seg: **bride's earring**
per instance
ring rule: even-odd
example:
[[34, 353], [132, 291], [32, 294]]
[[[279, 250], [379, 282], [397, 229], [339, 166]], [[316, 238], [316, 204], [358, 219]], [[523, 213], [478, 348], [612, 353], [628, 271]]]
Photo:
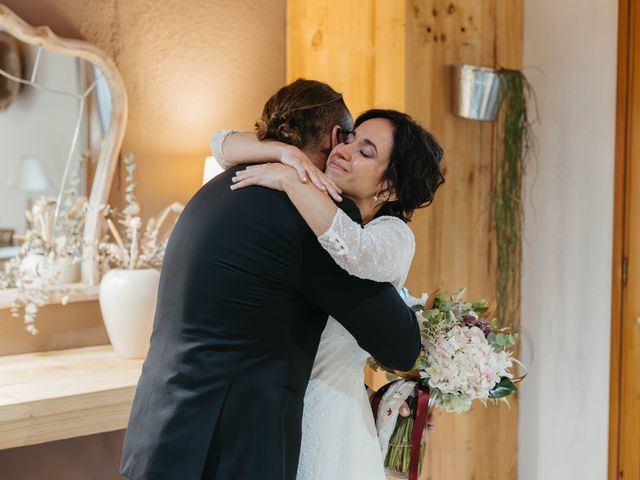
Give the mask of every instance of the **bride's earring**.
[[378, 201], [378, 196], [374, 195], [373, 198], [374, 202], [377, 203]]

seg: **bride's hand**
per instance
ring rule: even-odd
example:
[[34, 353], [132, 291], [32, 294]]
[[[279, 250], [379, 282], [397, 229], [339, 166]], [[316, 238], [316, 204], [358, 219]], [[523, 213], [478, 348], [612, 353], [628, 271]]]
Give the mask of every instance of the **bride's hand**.
[[[435, 424], [433, 418], [433, 413], [434, 409], [430, 408], [428, 413], [426, 427], [425, 427], [427, 431], [431, 432], [435, 430]], [[399, 415], [405, 418], [411, 416], [411, 410], [408, 405], [408, 404], [405, 400], [399, 408]]]
[[339, 196], [342, 192], [321, 170], [317, 168], [305, 153], [295, 146], [285, 146], [282, 150], [280, 157], [280, 162], [295, 169], [301, 182], [305, 183], [309, 177], [312, 183], [320, 190], [326, 192], [337, 201], [341, 200]]
[[253, 165], [246, 168], [247, 169], [237, 171], [232, 179], [233, 184], [230, 188], [233, 190], [244, 188], [250, 186], [261, 186], [276, 190], [284, 191], [284, 181], [287, 177], [291, 178], [296, 176], [295, 171], [289, 167], [276, 163], [266, 163], [268, 164]]
[[[230, 188], [233, 190], [244, 188], [250, 186], [261, 186], [281, 191], [285, 191], [285, 185], [287, 180], [291, 181], [292, 177], [297, 177], [297, 171], [288, 166], [277, 163], [267, 163], [269, 164], [253, 165], [246, 168], [247, 169], [237, 171], [232, 179], [233, 184]], [[324, 193], [330, 193], [333, 198], [337, 201], [341, 201], [342, 199], [339, 194], [331, 189], [326, 189]], [[325, 175], [320, 172], [321, 175]]]

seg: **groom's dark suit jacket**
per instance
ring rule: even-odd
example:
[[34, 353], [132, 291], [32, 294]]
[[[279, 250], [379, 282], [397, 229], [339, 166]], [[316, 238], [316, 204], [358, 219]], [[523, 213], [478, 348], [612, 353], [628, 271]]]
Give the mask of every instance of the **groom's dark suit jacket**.
[[[284, 193], [259, 187], [230, 191], [233, 168], [206, 184], [186, 206], [171, 236], [164, 260], [150, 349], [139, 380], [123, 448], [121, 473], [134, 480], [283, 480], [295, 479], [300, 445], [303, 397], [321, 335], [329, 313], [345, 326], [363, 347], [385, 365], [405, 371], [411, 368], [419, 350], [419, 329], [415, 318], [391, 285], [358, 279], [340, 269], [322, 247]], [[343, 201], [353, 214], [358, 211], [350, 201]]]

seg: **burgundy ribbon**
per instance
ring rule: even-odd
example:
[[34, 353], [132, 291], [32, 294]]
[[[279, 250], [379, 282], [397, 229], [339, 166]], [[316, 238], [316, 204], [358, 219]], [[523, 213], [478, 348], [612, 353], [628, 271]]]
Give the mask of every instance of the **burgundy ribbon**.
[[429, 399], [430, 397], [428, 388], [424, 388], [416, 385], [418, 400], [416, 410], [416, 415], [412, 437], [412, 448], [409, 466], [409, 480], [418, 480], [419, 472], [420, 446], [424, 430], [427, 422], [429, 407]]
[[377, 425], [378, 413], [379, 407], [383, 396], [392, 384], [393, 382], [386, 384], [376, 391], [373, 396], [371, 400], [371, 404], [375, 422]]
[[[417, 402], [416, 409], [416, 414], [412, 436], [412, 448], [409, 466], [408, 476], [408, 480], [418, 480], [419, 472], [420, 448], [423, 433], [426, 427], [429, 410], [429, 401], [430, 397], [428, 388], [416, 385]], [[373, 396], [371, 400], [371, 404], [375, 422], [377, 423], [379, 409], [382, 398], [390, 386], [396, 382], [391, 382], [380, 388]]]

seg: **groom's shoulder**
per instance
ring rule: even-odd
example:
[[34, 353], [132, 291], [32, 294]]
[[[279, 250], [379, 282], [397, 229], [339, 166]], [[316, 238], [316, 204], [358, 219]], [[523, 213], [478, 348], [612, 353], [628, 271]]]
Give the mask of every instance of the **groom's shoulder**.
[[186, 206], [185, 211], [191, 211], [202, 220], [208, 219], [212, 220], [232, 217], [239, 221], [243, 220], [247, 223], [259, 222], [261, 224], [270, 224], [277, 229], [302, 229], [306, 224], [285, 193], [262, 187], [250, 187], [237, 190], [231, 190], [232, 178], [236, 172], [244, 167], [238, 166], [227, 170], [215, 177], [202, 187], [191, 199]]
[[[285, 193], [278, 191], [262, 187], [249, 187], [237, 190], [231, 190], [230, 188], [233, 183], [231, 179], [238, 170], [245, 168], [241, 166], [236, 166], [225, 171], [215, 177], [203, 186], [192, 198], [190, 202], [199, 203], [218, 204], [222, 206], [228, 205], [234, 208], [243, 207], [243, 212], [236, 212], [246, 214], [256, 210], [260, 210], [264, 203], [278, 205], [291, 205]], [[255, 205], [251, 205], [253, 201]]]

